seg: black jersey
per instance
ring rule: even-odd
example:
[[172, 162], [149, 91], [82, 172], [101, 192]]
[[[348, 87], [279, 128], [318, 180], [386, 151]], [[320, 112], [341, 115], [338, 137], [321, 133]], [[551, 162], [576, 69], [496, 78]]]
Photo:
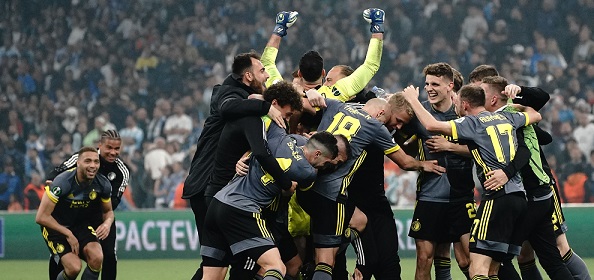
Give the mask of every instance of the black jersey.
[[[108, 162], [100, 156], [100, 166], [98, 172], [106, 177], [111, 186], [111, 195], [112, 209], [115, 210], [121, 201], [121, 198], [126, 188], [129, 184], [130, 176], [130, 172], [128, 167], [119, 157], [113, 162]], [[53, 180], [60, 174], [75, 167], [78, 159], [78, 154], [73, 154], [72, 156], [50, 172], [47, 177], [48, 180]]]
[[82, 224], [94, 225], [94, 218], [99, 214], [103, 212], [93, 213], [101, 208], [102, 202], [109, 202], [111, 198], [111, 185], [105, 176], [98, 173], [91, 183], [79, 183], [76, 177], [76, 168], [74, 168], [62, 173], [55, 177], [51, 184], [46, 187], [46, 192], [51, 201], [56, 204], [54, 209], [52, 215], [57, 222], [66, 227], [78, 226]]
[[[422, 124], [415, 118], [409, 125], [416, 134], [419, 148], [418, 152], [419, 160], [437, 160], [438, 164], [446, 168], [446, 172], [440, 175], [434, 173], [421, 171], [417, 183], [417, 200], [437, 202], [444, 202], [464, 200], [474, 197], [474, 184], [472, 172], [472, 159], [450, 152], [444, 152], [432, 153], [427, 146], [426, 141], [434, 136], [441, 136], [454, 143], [461, 144], [459, 140], [452, 137], [436, 134], [428, 132]], [[428, 101], [422, 103], [426, 110], [438, 121], [450, 121], [458, 118], [453, 105], [446, 112], [441, 112], [434, 109]]]

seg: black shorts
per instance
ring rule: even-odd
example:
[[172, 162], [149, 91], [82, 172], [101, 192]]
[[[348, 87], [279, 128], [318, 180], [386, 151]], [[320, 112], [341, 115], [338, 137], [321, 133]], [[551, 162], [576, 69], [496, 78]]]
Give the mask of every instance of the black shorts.
[[449, 203], [443, 202], [417, 201], [414, 210], [412, 221], [408, 235], [413, 238], [416, 239], [426, 240], [441, 243], [450, 242], [449, 233], [449, 227], [450, 227], [448, 214], [449, 212]]
[[471, 232], [470, 241], [470, 252], [485, 255], [490, 257], [494, 260], [500, 262], [509, 254], [514, 255], [519, 255], [524, 236], [521, 225], [524, 221], [525, 214], [527, 207], [527, 202], [522, 192], [517, 192], [481, 202], [478, 210], [477, 217], [474, 221]]
[[450, 206], [448, 212], [449, 226], [449, 234], [450, 242], [460, 242], [460, 238], [462, 235], [470, 233], [471, 228], [477, 213], [476, 208], [476, 204], [472, 198], [470, 200], [462, 202], [450, 202]]
[[297, 198], [298, 202], [302, 207], [311, 217], [311, 234], [313, 237], [313, 243], [316, 248], [331, 248], [338, 247], [344, 243], [344, 234], [348, 232], [346, 229], [354, 211], [354, 204], [348, 202], [347, 197], [342, 195], [335, 201], [329, 199], [311, 190], [305, 191], [297, 190]]
[[[54, 230], [41, 226], [42, 235], [51, 254], [53, 255], [57, 255], [61, 258], [65, 254], [72, 252], [72, 249], [66, 238], [66, 236]], [[88, 243], [93, 242], [99, 242], [96, 236], [94, 228], [89, 225], [87, 226], [81, 226], [70, 228], [70, 229], [73, 234], [77, 239], [79, 244], [79, 257], [84, 258], [83, 249]]]
[[260, 213], [255, 213], [241, 210], [223, 203], [216, 199], [213, 199], [207, 211], [201, 249], [201, 255], [208, 258], [220, 261], [218, 264], [210, 264], [207, 266], [228, 266], [230, 263], [231, 256], [241, 254], [256, 260], [265, 252], [275, 247], [273, 237], [271, 232], [267, 226], [265, 220], [261, 218]]
[[553, 197], [554, 203], [554, 212], [552, 216], [552, 221], [553, 227], [555, 231], [556, 236], [562, 235], [562, 234], [566, 233], [568, 229], [566, 223], [564, 222], [566, 222], [562, 209], [559, 197], [558, 189], [553, 185], [551, 187], [554, 193]]
[[275, 219], [268, 219], [267, 223], [271, 231], [274, 238], [275, 243], [279, 250], [281, 257], [282, 261], [285, 263], [290, 260], [298, 254], [297, 248], [294, 242], [293, 238], [288, 229], [288, 225]]

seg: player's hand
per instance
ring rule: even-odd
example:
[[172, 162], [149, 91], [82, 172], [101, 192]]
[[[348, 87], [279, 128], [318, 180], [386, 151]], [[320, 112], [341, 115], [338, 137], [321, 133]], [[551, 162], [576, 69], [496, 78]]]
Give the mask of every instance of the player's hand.
[[250, 94], [248, 97], [248, 99], [255, 99], [264, 101], [263, 95], [261, 94]]
[[418, 100], [419, 94], [419, 88], [411, 85], [410, 85], [404, 89], [402, 94], [405, 98], [407, 100], [410, 102], [414, 100]]
[[241, 158], [240, 159], [236, 164], [236, 172], [239, 176], [243, 176], [247, 175], [248, 169], [249, 169], [249, 165], [247, 163], [249, 159], [249, 156], [245, 156]]
[[359, 268], [355, 268], [355, 269], [351, 277], [352, 280], [363, 280], [363, 276], [361, 272], [357, 269]]
[[316, 107], [326, 107], [326, 105], [325, 98], [315, 89], [310, 89], [305, 93], [309, 102], [311, 106]]
[[284, 129], [286, 129], [285, 121], [283, 117], [283, 115], [278, 109], [271, 105], [269, 111], [267, 115], [277, 124]]
[[385, 18], [385, 13], [382, 9], [376, 8], [370, 8], [363, 11], [363, 16], [366, 21], [371, 24], [370, 31], [373, 33], [384, 33], [384, 29], [383, 25]]
[[517, 94], [519, 94], [521, 91], [521, 87], [517, 85], [513, 84], [510, 84], [506, 86], [504, 91], [501, 93], [503, 94], [509, 98], [513, 99], [516, 98]]
[[506, 184], [509, 180], [507, 176], [501, 169], [496, 169], [498, 170], [493, 170], [487, 173], [486, 176], [488, 179], [485, 180], [484, 185], [485, 190], [497, 190]]
[[421, 161], [422, 166], [422, 170], [425, 172], [429, 172], [434, 173], [440, 175], [446, 172], [445, 168], [441, 166], [439, 166], [437, 160], [431, 160], [429, 161]]
[[293, 25], [296, 21], [298, 17], [298, 12], [294, 11], [282, 11], [277, 14], [276, 19], [276, 24], [274, 28], [273, 33], [281, 37], [283, 37], [287, 34], [286, 30]]
[[100, 224], [95, 231], [96, 235], [99, 240], [104, 240], [109, 235], [111, 224], [104, 223]]
[[286, 190], [282, 190], [282, 195], [286, 197], [289, 197], [293, 195], [296, 189], [298, 184], [294, 181], [292, 181], [292, 184], [290, 188]]
[[430, 139], [426, 140], [426, 144], [429, 149], [430, 149], [430, 153], [444, 152], [451, 151], [451, 145], [455, 145], [454, 144], [450, 142], [443, 137], [439, 136], [432, 136]]
[[71, 248], [73, 253], [78, 256], [79, 252], [79, 243], [77, 238], [70, 232], [70, 234], [66, 236], [66, 239], [69, 244]]

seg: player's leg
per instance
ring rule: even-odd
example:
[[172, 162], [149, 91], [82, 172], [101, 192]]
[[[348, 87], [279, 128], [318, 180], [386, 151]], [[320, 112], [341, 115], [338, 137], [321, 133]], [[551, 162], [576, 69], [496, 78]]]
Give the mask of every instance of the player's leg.
[[64, 268], [60, 261], [60, 260], [59, 256], [51, 254], [49, 260], [49, 279], [51, 280], [55, 280], [58, 275]]
[[249, 254], [253, 259], [256, 255], [260, 254], [260, 257], [257, 260], [258, 265], [265, 271], [262, 280], [282, 280], [286, 272], [286, 268], [281, 259], [280, 253], [277, 248], [273, 246], [268, 248], [264, 253], [257, 252], [268, 247], [264, 247], [251, 249], [245, 253]]
[[373, 274], [376, 279], [391, 280], [401, 280], [401, 272], [400, 259], [398, 253], [398, 232], [394, 218], [392, 213], [384, 213], [386, 214], [368, 215], [369, 222], [367, 227], [373, 231], [373, 239], [377, 254], [376, 259], [377, 264], [373, 266]]
[[434, 261], [436, 244], [442, 242], [444, 243], [449, 241], [448, 209], [448, 203], [442, 203], [423, 201], [417, 201], [413, 215], [409, 236], [415, 239], [416, 251], [416, 261], [415, 280], [426, 280], [431, 279], [431, 267]]
[[315, 251], [315, 257], [316, 267], [312, 279], [331, 279], [336, 255], [340, 246], [343, 241], [343, 235], [346, 229], [350, 216], [346, 208], [346, 196], [343, 196], [334, 201], [320, 195], [313, 191], [303, 191], [297, 190], [297, 196], [298, 202], [311, 217], [311, 230]]
[[470, 230], [476, 217], [476, 205], [474, 198], [470, 197], [465, 200], [467, 201], [455, 202], [450, 202], [450, 209], [448, 217], [449, 219], [451, 240], [454, 248], [454, 253], [458, 266], [467, 279], [471, 279], [468, 271], [470, 263], [469, 242], [470, 234]]
[[89, 242], [84, 246], [82, 250], [85, 257], [85, 261], [87, 262], [87, 266], [83, 272], [82, 279], [89, 279], [94, 280], [98, 279], [100, 274], [103, 261], [103, 253], [99, 242]]
[[231, 216], [224, 209], [225, 205], [215, 200], [215, 202], [207, 211], [204, 222], [204, 230], [200, 240], [201, 244], [200, 252], [202, 259], [201, 268], [197, 272], [192, 279], [205, 279], [222, 280], [225, 278], [232, 254], [229, 245], [226, 235], [222, 234], [228, 230], [220, 230], [225, 226], [220, 224], [220, 222], [225, 221], [225, 216]]
[[440, 243], [435, 245], [435, 251], [434, 262], [435, 272], [434, 270], [435, 275], [435, 279], [440, 280], [452, 280], [451, 273], [451, 243]]
[[71, 252], [68, 253], [61, 256], [60, 261], [64, 267], [64, 270], [61, 271], [56, 278], [57, 280], [68, 279], [76, 279], [82, 268], [82, 262], [78, 256]]
[[523, 235], [521, 225], [524, 221], [524, 217], [527, 206], [525, 197], [523, 193], [518, 192], [501, 196], [496, 198], [483, 201], [479, 207], [477, 213], [478, 219], [475, 219], [471, 232], [470, 242], [470, 273], [471, 279], [489, 279], [488, 276], [497, 271], [501, 262], [510, 254], [515, 255], [519, 255], [521, 247], [521, 240]]
[[[195, 221], [197, 230], [199, 235], [199, 239], [201, 239], [203, 235], [203, 231], [205, 219], [207, 211], [207, 205], [204, 197], [204, 193], [202, 192], [190, 197], [189, 201], [192, 211], [194, 214]], [[194, 280], [199, 280], [203, 278], [202, 270], [203, 266], [202, 261], [195, 273], [191, 279]], [[199, 241], [202, 243], [202, 240]]]
[[117, 223], [113, 222], [108, 237], [100, 242], [102, 247], [103, 255], [103, 262], [101, 276], [101, 280], [115, 280], [117, 276], [117, 267], [116, 244], [116, 224]]

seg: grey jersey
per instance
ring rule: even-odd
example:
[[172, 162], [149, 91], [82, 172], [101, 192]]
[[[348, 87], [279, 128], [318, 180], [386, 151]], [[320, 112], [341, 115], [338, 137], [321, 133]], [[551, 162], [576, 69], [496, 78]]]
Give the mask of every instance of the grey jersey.
[[[434, 173], [421, 171], [417, 183], [417, 200], [437, 202], [466, 201], [474, 198], [474, 183], [472, 173], [472, 159], [450, 152], [442, 152], [434, 153], [427, 146], [426, 141], [434, 136], [441, 136], [454, 143], [460, 142], [448, 136], [431, 133], [415, 118], [409, 125], [412, 130], [416, 134], [419, 147], [418, 154], [419, 160], [437, 160], [438, 164], [446, 168], [446, 172], [440, 175]], [[428, 101], [422, 102], [424, 108], [438, 121], [450, 121], [458, 118], [453, 105], [445, 112], [435, 110]]]
[[391, 154], [401, 148], [393, 140], [391, 135], [383, 124], [372, 117], [366, 112], [344, 103], [334, 100], [326, 99], [327, 106], [324, 110], [321, 122], [318, 128], [319, 131], [327, 131], [333, 134], [340, 134], [345, 136], [350, 142], [352, 153], [348, 161], [341, 165], [333, 172], [320, 173], [313, 186], [312, 190], [329, 199], [335, 201], [341, 195], [347, 195], [347, 188], [353, 175], [357, 169], [362, 163], [366, 155], [364, 148], [370, 145], [373, 145], [379, 148], [386, 154]]
[[[452, 136], [454, 140], [461, 139], [470, 140], [474, 142], [469, 143], [469, 148], [475, 161], [479, 178], [482, 184], [488, 178], [484, 175], [490, 171], [503, 168], [514, 158], [517, 147], [516, 130], [521, 127], [525, 126], [528, 122], [528, 116], [524, 113], [497, 112], [493, 113], [484, 111], [475, 116], [466, 116], [450, 122], [452, 129]], [[525, 192], [521, 180], [520, 175], [516, 174], [503, 186], [496, 190], [484, 190], [483, 199], [492, 199], [507, 194], [515, 192]]]
[[[281, 189], [276, 185], [272, 176], [264, 171], [258, 161], [252, 158], [249, 163], [250, 167], [247, 175], [243, 177], [237, 177], [215, 195], [215, 198], [224, 203], [242, 210], [252, 212], [261, 212], [263, 208], [267, 207], [272, 203], [276, 201], [277, 196], [281, 193]], [[295, 144], [294, 139], [290, 137], [283, 132], [277, 131], [283, 129], [275, 125], [270, 125], [267, 133], [268, 137], [269, 148], [276, 158], [280, 166], [287, 174], [292, 181], [296, 181], [300, 185], [305, 185], [309, 186], [316, 179], [316, 170], [305, 158], [302, 149]]]

